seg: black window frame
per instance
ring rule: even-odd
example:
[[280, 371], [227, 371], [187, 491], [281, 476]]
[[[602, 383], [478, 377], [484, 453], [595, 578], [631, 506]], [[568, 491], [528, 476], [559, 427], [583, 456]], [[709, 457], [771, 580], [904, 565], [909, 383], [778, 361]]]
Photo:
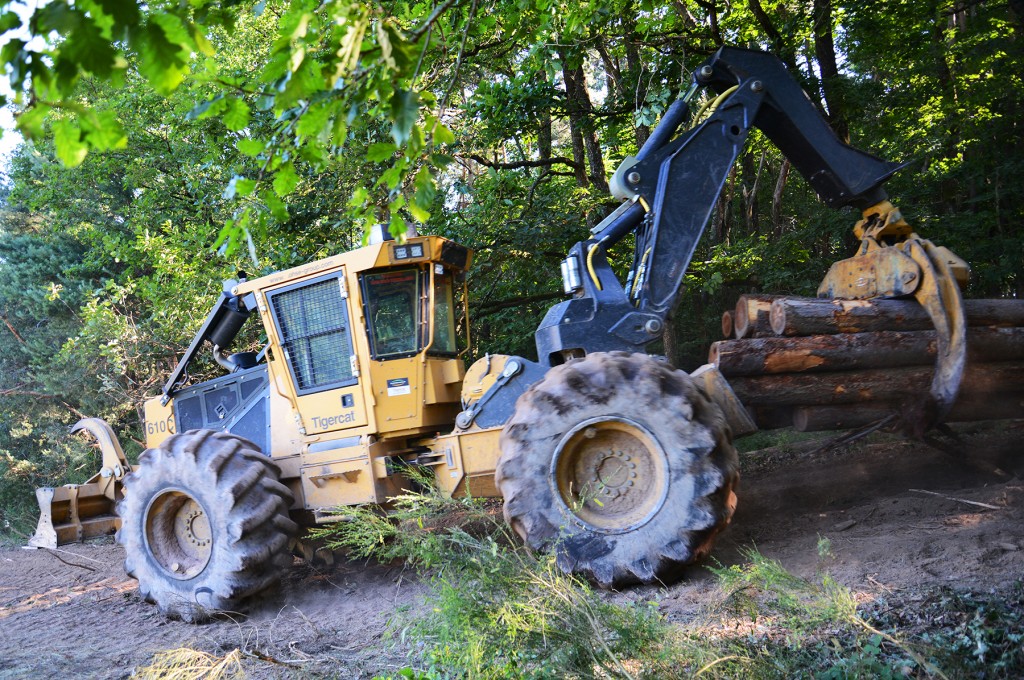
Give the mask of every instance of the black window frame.
[[[426, 319], [425, 303], [423, 293], [431, 283], [427, 269], [421, 264], [412, 263], [407, 267], [394, 267], [365, 271], [359, 277], [365, 323], [365, 330], [370, 350], [371, 358], [376, 361], [386, 361], [413, 357], [419, 355], [423, 350], [428, 338], [430, 320]], [[416, 317], [415, 322], [416, 348], [412, 351], [380, 354], [377, 349], [377, 338], [373, 324], [373, 316], [370, 310], [371, 297], [368, 282], [369, 277], [404, 271], [411, 271], [416, 274], [418, 299], [416, 303]]]
[[[306, 388], [301, 388], [286, 346], [291, 342], [284, 338], [283, 327], [274, 298], [282, 294], [332, 280], [337, 282], [339, 299], [343, 309], [344, 326], [339, 329], [347, 335], [350, 366], [357, 355], [352, 332], [352, 318], [349, 306], [349, 295], [342, 293], [348, 290], [343, 270], [294, 283], [266, 293], [267, 300], [275, 326], [285, 364], [297, 397], [350, 386], [358, 384], [359, 376], [354, 370], [351, 378]], [[300, 336], [305, 339], [313, 336]]]

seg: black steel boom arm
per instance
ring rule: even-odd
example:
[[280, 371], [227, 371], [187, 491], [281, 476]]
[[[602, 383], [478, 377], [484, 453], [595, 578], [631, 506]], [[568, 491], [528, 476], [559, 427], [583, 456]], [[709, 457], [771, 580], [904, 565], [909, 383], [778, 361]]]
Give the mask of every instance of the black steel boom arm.
[[[686, 95], [671, 106], [635, 159], [626, 159], [613, 178], [613, 193], [629, 201], [595, 229], [594, 238], [574, 245], [565, 263], [566, 290], [575, 296], [551, 308], [536, 333], [539, 362], [548, 366], [562, 362], [567, 356], [615, 349], [640, 350], [658, 337], [678, 295], [684, 275], [732, 167], [753, 126], [763, 131], [831, 208], [849, 205], [864, 209], [887, 198], [882, 185], [900, 167], [842, 143], [781, 62], [767, 53], [724, 46], [694, 73], [694, 85]], [[625, 285], [618, 283], [603, 253], [629, 233], [636, 233], [633, 267]], [[708, 88], [718, 96], [709, 116], [697, 126], [676, 135], [687, 114], [689, 98], [698, 87]]]

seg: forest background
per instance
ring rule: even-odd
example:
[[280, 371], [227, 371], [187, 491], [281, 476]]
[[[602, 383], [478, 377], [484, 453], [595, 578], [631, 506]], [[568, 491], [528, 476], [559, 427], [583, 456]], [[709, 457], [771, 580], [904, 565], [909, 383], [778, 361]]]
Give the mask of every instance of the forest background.
[[[477, 251], [468, 291], [474, 330], [470, 358], [489, 352], [534, 355], [532, 333], [548, 305], [562, 296], [558, 262], [614, 205], [607, 182], [618, 162], [641, 146], [667, 106], [687, 88], [692, 70], [724, 43], [770, 50], [783, 60], [842, 139], [907, 166], [888, 183], [889, 193], [921, 234], [953, 249], [974, 267], [969, 297], [1018, 297], [1024, 294], [1024, 161], [1021, 0], [781, 0], [591, 0], [439, 0], [433, 3], [278, 0], [137, 4], [131, 0], [54, 0], [38, 7], [8, 2], [0, 14], [4, 61], [20, 132], [29, 140], [14, 150], [0, 193], [0, 532], [27, 532], [33, 513], [33, 486], [84, 480], [96, 467], [89, 446], [66, 435], [69, 424], [84, 416], [106, 417], [135, 455], [141, 447], [140, 405], [161, 386], [220, 292], [222, 279], [285, 268], [357, 247], [370, 224], [384, 223], [401, 232], [407, 223], [465, 244]], [[854, 213], [828, 210], [768, 140], [755, 132], [729, 177], [686, 279], [686, 290], [659, 349], [685, 370], [702, 364], [722, 313], [747, 291], [811, 295], [831, 262], [852, 254]]]

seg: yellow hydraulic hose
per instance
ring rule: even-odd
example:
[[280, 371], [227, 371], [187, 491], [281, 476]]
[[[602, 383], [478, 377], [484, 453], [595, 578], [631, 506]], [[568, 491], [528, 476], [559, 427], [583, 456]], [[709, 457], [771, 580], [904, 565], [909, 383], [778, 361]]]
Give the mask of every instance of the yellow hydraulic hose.
[[633, 281], [633, 283], [630, 289], [629, 296], [632, 297], [635, 295], [637, 286], [640, 282], [642, 276], [645, 270], [646, 263], [652, 249], [652, 247], [648, 247], [644, 253], [637, 269], [636, 275]]
[[715, 99], [706, 101], [698, 111], [694, 118], [694, 124], [695, 126], [703, 114], [707, 112], [709, 115], [715, 111], [722, 101], [739, 88], [739, 84], [729, 88], [716, 97]]
[[599, 246], [599, 243], [593, 243], [588, 251], [586, 261], [587, 269], [598, 291], [604, 290], [596, 274], [593, 264], [593, 256]]

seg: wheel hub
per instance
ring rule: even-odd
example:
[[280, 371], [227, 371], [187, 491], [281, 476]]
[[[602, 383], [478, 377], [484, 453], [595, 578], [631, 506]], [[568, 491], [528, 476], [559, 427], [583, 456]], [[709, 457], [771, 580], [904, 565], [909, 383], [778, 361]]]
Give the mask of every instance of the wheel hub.
[[630, 419], [619, 417], [606, 417], [587, 420], [570, 430], [559, 443], [552, 461], [551, 478], [556, 494], [578, 522], [604, 533], [620, 533], [642, 526], [660, 509], [667, 495], [669, 481], [667, 459], [659, 443], [645, 427]]
[[150, 555], [162, 569], [174, 578], [182, 580], [193, 578], [204, 570], [212, 555], [212, 533], [209, 519], [202, 505], [185, 491], [178, 489], [168, 489], [155, 496], [146, 509], [145, 532], [146, 546]]

